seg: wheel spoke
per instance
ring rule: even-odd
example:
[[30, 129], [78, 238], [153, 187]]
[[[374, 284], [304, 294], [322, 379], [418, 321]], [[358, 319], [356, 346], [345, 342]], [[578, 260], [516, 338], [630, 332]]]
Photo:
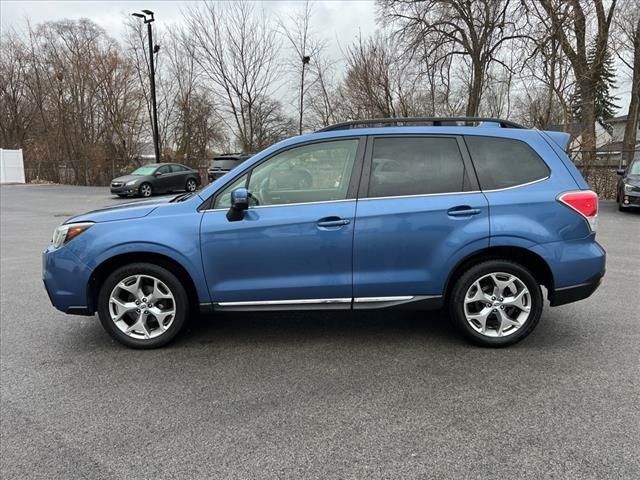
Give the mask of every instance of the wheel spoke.
[[133, 302], [124, 302], [117, 298], [111, 298], [112, 304], [116, 305], [117, 309], [115, 318], [112, 317], [114, 322], [119, 321], [125, 314], [134, 310], [137, 308], [136, 304]]
[[528, 313], [530, 310], [530, 306], [525, 304], [525, 298], [528, 293], [528, 289], [524, 289], [518, 293], [514, 296], [505, 298], [503, 302], [504, 306], [512, 306], [517, 308], [520, 310]]
[[[169, 299], [173, 300], [173, 296], [165, 285], [157, 279], [154, 279], [153, 285], [153, 289], [148, 297], [148, 302], [156, 301], [160, 299]], [[169, 293], [164, 293], [163, 290], [167, 291]]]
[[488, 316], [491, 314], [492, 310], [489, 306], [481, 310], [480, 312], [466, 315], [468, 320], [476, 320], [480, 325], [481, 334], [486, 332], [486, 324]]
[[492, 301], [490, 296], [488, 294], [484, 293], [480, 285], [480, 281], [476, 281], [472, 286], [472, 289], [474, 286], [476, 290], [474, 295], [470, 297], [468, 295], [465, 299], [465, 304], [473, 303], [478, 302], [490, 303]]
[[504, 297], [504, 293], [507, 288], [513, 288], [514, 286], [515, 277], [509, 276], [508, 280], [502, 280], [498, 279], [496, 274], [491, 274], [491, 279], [493, 280], [495, 288], [494, 289], [494, 296], [499, 297]]
[[504, 329], [513, 326], [517, 327], [521, 326], [519, 322], [510, 318], [504, 310], [498, 310], [500, 322], [499, 326], [497, 330], [497, 335], [502, 336], [504, 332]]
[[137, 297], [138, 297], [140, 287], [141, 277], [139, 276], [135, 276], [135, 282], [132, 284], [128, 285], [124, 282], [128, 281], [131, 277], [128, 278], [124, 280], [118, 284], [118, 288], [119, 288], [128, 292]]
[[165, 327], [164, 322], [168, 316], [174, 315], [174, 309], [168, 310], [161, 310], [157, 307], [153, 307], [148, 310], [156, 319], [160, 328], [163, 330], [166, 330], [166, 325]]

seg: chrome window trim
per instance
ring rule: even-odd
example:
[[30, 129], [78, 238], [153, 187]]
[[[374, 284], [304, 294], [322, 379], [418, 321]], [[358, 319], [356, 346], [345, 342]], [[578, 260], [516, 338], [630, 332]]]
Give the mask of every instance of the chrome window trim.
[[[334, 200], [310, 202], [305, 202], [285, 204], [251, 206], [249, 210], [256, 209], [289, 206], [294, 206], [318, 204], [325, 204], [345, 202], [356, 201], [381, 200], [388, 199], [415, 198], [451, 195], [458, 195], [484, 193], [491, 193], [511, 190], [517, 188], [528, 186], [545, 181], [551, 178], [550, 174], [549, 176], [529, 182], [508, 187], [504, 187], [499, 189], [483, 190], [477, 190], [457, 192], [452, 192], [425, 194], [403, 195], [395, 196], [373, 197], [355, 198], [338, 200]], [[211, 209], [201, 210], [201, 212], [228, 211], [228, 208], [221, 208], [217, 209]]]
[[[348, 202], [354, 202], [358, 199], [354, 198], [348, 199], [332, 200], [320, 201], [308, 202], [288, 203], [269, 205], [263, 205], [251, 206], [248, 210], [260, 209], [277, 207], [294, 206], [321, 204], [339, 203]], [[228, 211], [230, 208], [218, 208], [216, 209], [211, 209], [201, 210], [201, 212], [224, 211]]]
[[540, 179], [509, 187], [505, 187], [497, 189], [483, 190], [481, 190], [485, 193], [499, 192], [502, 191], [509, 190], [526, 186], [538, 183], [547, 180], [552, 176], [550, 175]]

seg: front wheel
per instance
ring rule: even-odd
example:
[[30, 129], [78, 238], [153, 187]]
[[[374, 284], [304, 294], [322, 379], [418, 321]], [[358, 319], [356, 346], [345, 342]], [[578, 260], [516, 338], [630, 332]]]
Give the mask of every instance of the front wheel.
[[468, 339], [479, 345], [489, 347], [501, 347], [513, 344], [521, 340], [531, 333], [539, 321], [543, 307], [543, 299], [540, 286], [531, 273], [523, 265], [505, 260], [488, 260], [472, 267], [460, 276], [454, 285], [449, 304], [451, 317], [458, 328]]
[[139, 193], [141, 197], [149, 197], [151, 196], [153, 192], [152, 187], [150, 184], [145, 182], [139, 188]]
[[188, 192], [193, 192], [196, 190], [197, 186], [197, 182], [193, 179], [188, 179], [186, 183], [185, 190]]
[[188, 316], [189, 306], [187, 293], [178, 278], [165, 268], [150, 263], [135, 263], [118, 269], [108, 276], [101, 287], [98, 297], [98, 314], [103, 327], [114, 339], [127, 346], [134, 348], [157, 348], [165, 345], [174, 339], [184, 327]]

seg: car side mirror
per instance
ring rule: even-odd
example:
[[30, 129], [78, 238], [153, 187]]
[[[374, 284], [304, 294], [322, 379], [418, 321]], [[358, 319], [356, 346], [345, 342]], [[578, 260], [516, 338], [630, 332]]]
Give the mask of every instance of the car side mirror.
[[226, 215], [228, 221], [238, 221], [244, 219], [244, 211], [249, 208], [249, 192], [245, 187], [241, 187], [236, 189], [231, 192], [231, 206], [229, 210]]
[[154, 176], [159, 177], [165, 174], [162, 172], [156, 172], [154, 175]]
[[620, 175], [621, 176], [625, 174], [625, 169], [617, 169], [616, 171], [617, 175]]

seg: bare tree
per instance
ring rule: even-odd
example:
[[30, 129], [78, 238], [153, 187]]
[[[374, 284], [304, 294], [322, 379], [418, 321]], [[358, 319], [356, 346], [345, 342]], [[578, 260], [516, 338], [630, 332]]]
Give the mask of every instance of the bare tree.
[[477, 116], [479, 112], [488, 69], [495, 62], [501, 62], [497, 55], [500, 49], [508, 42], [523, 36], [518, 33], [516, 22], [518, 16], [514, 14], [511, 0], [429, 0], [422, 2], [416, 2], [409, 0], [379, 0], [380, 14], [385, 22], [395, 26], [397, 34], [406, 41], [409, 49], [423, 51], [425, 58], [431, 59], [435, 51], [440, 51], [440, 57], [431, 62], [436, 64], [451, 57], [460, 58], [462, 67], [468, 62], [467, 100], [466, 115]]
[[[583, 131], [582, 137], [583, 161], [588, 165], [595, 159], [596, 141], [595, 125], [596, 121], [595, 102], [595, 94], [606, 55], [613, 15], [616, 7], [617, 0], [611, 0], [607, 9], [604, 0], [539, 0], [540, 9], [535, 3], [533, 9], [558, 41], [560, 47], [570, 62], [581, 96], [580, 113]], [[595, 32], [590, 32], [589, 23], [594, 23]], [[590, 62], [589, 47], [593, 47], [593, 54]]]
[[189, 10], [186, 16], [187, 27], [191, 38], [196, 42], [193, 52], [196, 61], [203, 73], [211, 83], [221, 105], [227, 113], [225, 120], [232, 129], [240, 147], [245, 151], [255, 151], [258, 146], [256, 132], [262, 127], [257, 123], [264, 120], [256, 111], [257, 104], [273, 92], [279, 70], [278, 59], [279, 44], [276, 31], [269, 25], [263, 11], [258, 16], [254, 11], [254, 4], [242, 2], [223, 4], [208, 2], [201, 7]]
[[347, 68], [340, 92], [342, 99], [343, 116], [350, 118], [405, 117], [418, 115], [421, 111], [419, 97], [419, 78], [409, 59], [398, 58], [395, 53], [397, 47], [392, 40], [379, 34], [367, 40], [360, 37], [358, 42], [348, 48], [346, 54]]
[[[311, 24], [313, 13], [313, 6], [308, 0], [297, 11], [288, 17], [287, 21], [281, 18], [278, 22], [280, 31], [281, 31], [294, 55], [287, 55], [288, 60], [284, 63], [293, 75], [293, 91], [297, 93], [299, 118], [298, 123], [298, 132], [302, 135], [303, 127], [303, 116], [305, 108], [305, 89], [317, 81], [323, 81], [318, 75], [318, 62], [322, 62], [320, 56], [325, 47], [325, 42], [318, 39], [312, 31]], [[305, 72], [307, 76], [305, 83]]]
[[634, 0], [622, 1], [618, 12], [615, 18], [614, 45], [618, 57], [625, 66], [632, 72], [631, 87], [631, 95], [623, 141], [623, 160], [628, 164], [632, 161], [637, 138], [637, 132], [640, 121], [640, 4]]

